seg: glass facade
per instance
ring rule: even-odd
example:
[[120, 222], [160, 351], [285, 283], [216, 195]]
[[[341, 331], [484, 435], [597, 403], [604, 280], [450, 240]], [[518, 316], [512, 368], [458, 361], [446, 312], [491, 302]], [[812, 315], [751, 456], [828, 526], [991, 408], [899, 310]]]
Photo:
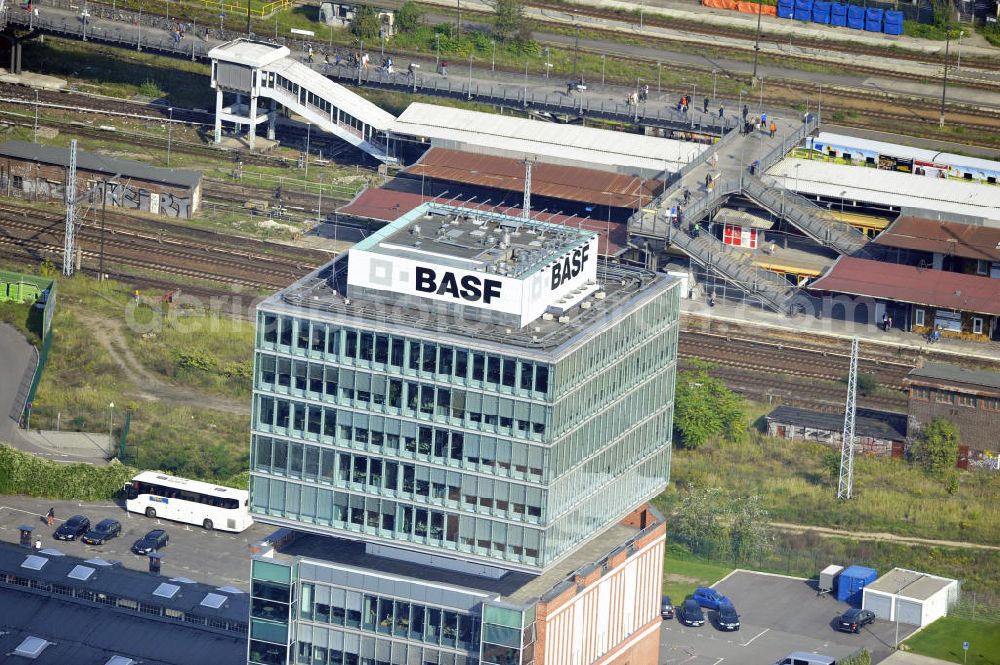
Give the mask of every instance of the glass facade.
[[616, 520], [667, 482], [677, 334], [677, 302], [675, 289], [663, 291], [566, 353], [533, 359], [483, 348], [435, 343], [409, 336], [375, 333], [325, 320], [312, 320], [264, 310], [259, 313], [255, 373], [251, 459], [251, 508], [257, 514], [313, 525], [318, 530], [376, 541], [407, 543], [530, 570], [544, 568], [585, 537]]

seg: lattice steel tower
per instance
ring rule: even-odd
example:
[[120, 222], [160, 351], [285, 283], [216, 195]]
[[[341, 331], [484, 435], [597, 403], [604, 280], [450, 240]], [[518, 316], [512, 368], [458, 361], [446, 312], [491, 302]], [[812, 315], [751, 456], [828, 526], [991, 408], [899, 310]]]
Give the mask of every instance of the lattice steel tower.
[[63, 270], [63, 276], [72, 276], [74, 272], [75, 236], [76, 177], [77, 157], [77, 140], [71, 140], [70, 159], [65, 196], [67, 206], [66, 213]]
[[850, 368], [848, 380], [848, 391], [846, 403], [843, 432], [841, 460], [837, 499], [848, 499], [852, 498], [853, 482], [854, 441], [856, 406], [856, 396], [859, 344], [859, 339], [855, 336], [852, 341]]

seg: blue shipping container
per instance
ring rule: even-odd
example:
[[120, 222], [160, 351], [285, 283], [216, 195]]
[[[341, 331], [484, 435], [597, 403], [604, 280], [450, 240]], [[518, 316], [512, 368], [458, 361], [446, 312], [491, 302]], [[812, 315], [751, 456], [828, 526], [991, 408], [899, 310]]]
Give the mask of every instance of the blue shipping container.
[[897, 24], [902, 25], [904, 20], [904, 16], [903, 12], [899, 11], [891, 10], [886, 10], [884, 14], [884, 23], [893, 25]]
[[830, 7], [831, 3], [825, 0], [815, 0], [813, 7], [813, 14], [812, 18], [813, 22], [824, 24], [830, 24]]
[[832, 3], [831, 8], [830, 25], [841, 27], [846, 27], [847, 23], [847, 5], [839, 3]]
[[882, 22], [884, 10], [880, 8], [867, 8], [866, 13], [865, 28], [867, 31], [878, 32], [882, 32]]
[[780, 18], [793, 18], [794, 9], [793, 5], [789, 4], [787, 5], [778, 5], [777, 10], [777, 16]]
[[847, 27], [860, 30], [864, 30], [865, 26], [865, 8], [859, 6], [851, 5], [848, 7], [847, 22]]
[[877, 570], [857, 565], [853, 565], [842, 571], [838, 578], [836, 596], [838, 600], [857, 606], [861, 605], [863, 594], [863, 588], [877, 579]]
[[886, 22], [883, 27], [883, 33], [890, 35], [901, 35], [903, 32], [903, 23], [895, 24], [891, 24]]

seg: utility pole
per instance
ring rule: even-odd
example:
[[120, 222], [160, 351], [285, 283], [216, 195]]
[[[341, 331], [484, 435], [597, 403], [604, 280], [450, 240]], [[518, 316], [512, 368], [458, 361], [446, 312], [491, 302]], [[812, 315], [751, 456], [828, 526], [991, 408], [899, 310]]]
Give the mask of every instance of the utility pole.
[[754, 58], [752, 78], [756, 80], [758, 71], [759, 45], [761, 30], [762, 0], [758, 0], [758, 16], [754, 52]]
[[842, 450], [837, 499], [852, 499], [853, 482], [854, 440], [856, 405], [856, 394], [859, 342], [858, 337], [853, 337], [852, 346], [846, 405], [842, 438]]
[[573, 65], [573, 79], [576, 80], [577, 74], [578, 57], [579, 49], [580, 27], [579, 25], [575, 25], [575, 45]]
[[524, 161], [525, 171], [524, 191], [522, 209], [522, 218], [526, 220], [530, 219], [531, 193], [532, 162], [529, 158]]
[[108, 180], [104, 178], [102, 192], [102, 209], [101, 232], [100, 246], [99, 263], [99, 281], [104, 281], [104, 249], [105, 241], [106, 219], [106, 212], [108, 192], [107, 193], [108, 184]]
[[63, 275], [69, 277], [74, 274], [75, 232], [76, 179], [77, 157], [77, 141], [72, 139], [70, 149], [70, 160], [65, 193], [67, 206], [66, 210], [63, 267]]
[[34, 118], [33, 139], [33, 143], [38, 143], [38, 128], [39, 106], [39, 92], [36, 88], [35, 93], [35, 114]]
[[939, 120], [939, 127], [943, 128], [945, 125], [945, 112], [946, 94], [948, 70], [949, 58], [950, 36], [950, 31], [948, 31], [946, 39], [946, 49], [944, 59], [944, 66], [943, 83], [941, 101]]
[[247, 28], [246, 26], [247, 37], [250, 38], [252, 34], [251, 17], [251, 4], [250, 0], [247, 0]]
[[170, 165], [171, 152], [172, 138], [172, 107], [169, 107], [168, 110], [169, 114], [168, 129], [168, 138], [167, 155], [166, 164], [169, 169]]

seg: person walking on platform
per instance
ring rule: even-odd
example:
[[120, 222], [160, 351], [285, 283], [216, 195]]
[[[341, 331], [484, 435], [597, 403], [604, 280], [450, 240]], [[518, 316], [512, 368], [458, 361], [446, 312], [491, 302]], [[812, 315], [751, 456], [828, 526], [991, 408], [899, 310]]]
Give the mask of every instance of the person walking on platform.
[[721, 120], [724, 116], [724, 105], [720, 104], [719, 110], [718, 112], [718, 116]]
[[710, 102], [709, 97], [706, 96], [703, 101], [703, 113], [708, 113], [709, 104]]
[[769, 127], [770, 135], [771, 138], [774, 138], [775, 135], [777, 130], [777, 127], [774, 121], [772, 120]]
[[447, 61], [441, 61], [440, 66], [441, 74], [446, 80], [447, 76], [447, 68], [448, 64]]
[[691, 194], [689, 189], [686, 186], [683, 191], [683, 196], [684, 204], [686, 205], [689, 203]]
[[749, 111], [748, 105], [744, 104], [743, 108], [742, 109], [742, 116], [744, 121], [746, 121], [748, 117]]
[[882, 327], [883, 331], [887, 331], [889, 329], [888, 322], [888, 317], [886, 313], [883, 313], [882, 322]]
[[761, 117], [761, 125], [765, 127], [767, 126], [767, 124], [768, 120], [766, 112], [762, 112]]

